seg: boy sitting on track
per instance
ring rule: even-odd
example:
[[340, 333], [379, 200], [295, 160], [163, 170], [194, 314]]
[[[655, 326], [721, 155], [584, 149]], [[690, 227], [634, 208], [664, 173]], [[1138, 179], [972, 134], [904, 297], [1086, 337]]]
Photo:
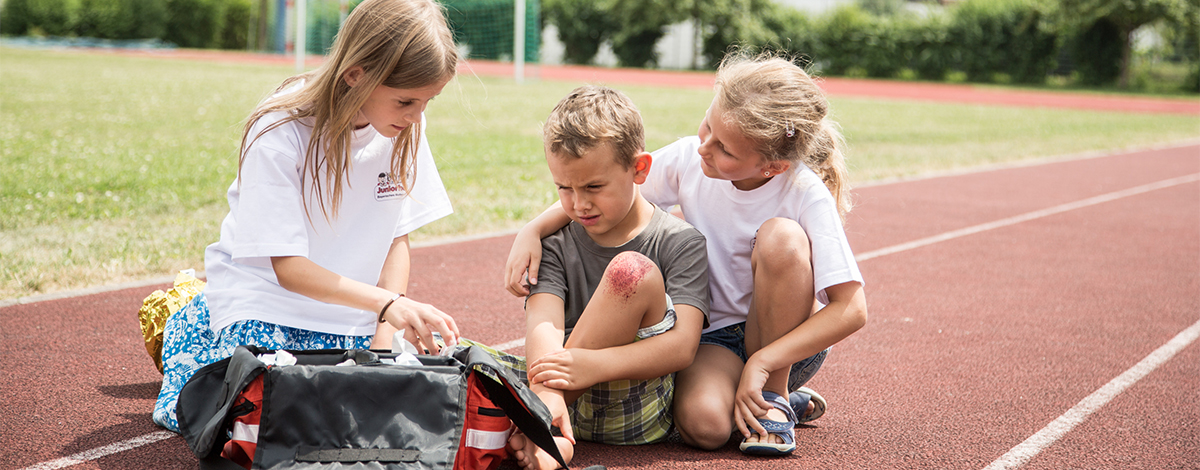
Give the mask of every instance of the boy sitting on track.
[[[532, 389], [546, 403], [563, 435], [555, 439], [566, 461], [572, 460], [575, 438], [604, 443], [626, 445], [664, 441], [672, 425], [671, 410], [675, 373], [692, 363], [708, 310], [706, 241], [695, 228], [644, 200], [638, 189], [651, 168], [652, 156], [644, 151], [644, 131], [638, 110], [626, 96], [607, 87], [580, 86], [556, 105], [544, 126], [545, 155], [563, 207], [573, 222], [543, 239], [543, 258], [536, 285], [530, 285], [526, 301], [528, 377]], [[508, 441], [513, 456], [526, 468], [555, 468], [556, 462], [519, 433]], [[524, 375], [523, 360], [501, 353], [502, 359]]]

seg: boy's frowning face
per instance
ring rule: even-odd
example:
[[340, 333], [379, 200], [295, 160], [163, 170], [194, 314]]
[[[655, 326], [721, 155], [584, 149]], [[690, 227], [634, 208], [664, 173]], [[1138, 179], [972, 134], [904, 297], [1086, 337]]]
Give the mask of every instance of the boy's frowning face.
[[635, 167], [626, 167], [616, 161], [611, 144], [602, 143], [589, 150], [580, 158], [552, 153], [546, 148], [547, 162], [563, 208], [570, 218], [584, 227], [594, 241], [603, 246], [616, 246], [627, 241], [638, 228], [638, 219], [630, 215], [638, 194], [637, 185], [644, 181], [644, 173], [641, 177]]

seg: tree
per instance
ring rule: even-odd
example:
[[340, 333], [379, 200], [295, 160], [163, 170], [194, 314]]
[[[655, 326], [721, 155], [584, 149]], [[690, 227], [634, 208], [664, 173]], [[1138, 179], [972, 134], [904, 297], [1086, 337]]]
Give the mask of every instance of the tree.
[[751, 51], [756, 51], [764, 48], [781, 49], [779, 32], [773, 29], [792, 25], [777, 24], [804, 21], [803, 17], [798, 20], [794, 8], [777, 6], [773, 0], [692, 0], [677, 2], [683, 14], [690, 17], [697, 23], [703, 50], [703, 57], [708, 67], [716, 67], [732, 48]]
[[584, 64], [590, 63], [598, 51], [600, 46], [619, 25], [609, 12], [611, 0], [602, 1], [584, 0], [545, 0], [542, 7], [544, 21], [557, 27], [559, 39], [565, 47], [564, 59], [567, 63]]
[[687, 18], [687, 12], [678, 6], [680, 2], [670, 0], [614, 0], [609, 11], [619, 26], [610, 36], [614, 53], [623, 66], [640, 67], [657, 65], [656, 43], [664, 36], [666, 27]]
[[1117, 28], [1117, 33], [1123, 40], [1120, 64], [1119, 87], [1128, 87], [1131, 69], [1132, 34], [1140, 27], [1160, 20], [1185, 21], [1189, 14], [1196, 15], [1196, 0], [1059, 0], [1055, 14], [1056, 20], [1066, 30], [1085, 31], [1100, 19], [1109, 22]]

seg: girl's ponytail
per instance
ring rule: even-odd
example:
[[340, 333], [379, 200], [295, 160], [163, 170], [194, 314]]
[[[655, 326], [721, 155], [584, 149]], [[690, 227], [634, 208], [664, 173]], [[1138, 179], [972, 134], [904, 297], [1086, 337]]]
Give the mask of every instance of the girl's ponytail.
[[828, 118], [824, 118], [820, 121], [820, 126], [814, 136], [810, 145], [808, 154], [803, 156], [804, 163], [820, 177], [836, 201], [839, 214], [843, 219], [852, 210], [853, 204], [851, 197], [845, 158], [843, 151], [846, 144], [837, 124]]

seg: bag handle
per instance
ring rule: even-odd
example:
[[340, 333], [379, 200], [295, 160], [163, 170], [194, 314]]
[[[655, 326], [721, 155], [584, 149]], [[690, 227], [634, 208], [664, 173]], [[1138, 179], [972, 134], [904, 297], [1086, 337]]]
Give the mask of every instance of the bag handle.
[[218, 453], [226, 440], [223, 428], [227, 424], [228, 414], [237, 396], [244, 388], [268, 367], [255, 357], [261, 350], [256, 347], [238, 346], [230, 357], [205, 366], [198, 371], [182, 388], [177, 402], [176, 411], [180, 432], [195, 455], [202, 459], [214, 451]]

